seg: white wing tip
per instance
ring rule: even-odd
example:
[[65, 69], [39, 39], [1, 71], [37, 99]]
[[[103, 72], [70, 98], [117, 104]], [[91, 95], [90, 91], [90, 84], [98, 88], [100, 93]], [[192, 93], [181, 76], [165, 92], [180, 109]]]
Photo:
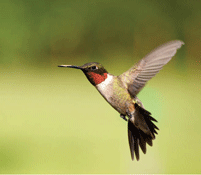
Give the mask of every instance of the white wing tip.
[[182, 45], [186, 44], [184, 42], [180, 40], [175, 40], [179, 42], [177, 43], [180, 43]]
[[183, 41], [179, 40], [173, 40], [167, 43], [168, 44], [173, 44], [174, 43], [178, 45], [178, 49], [179, 48], [183, 45], [185, 45], [185, 43]]

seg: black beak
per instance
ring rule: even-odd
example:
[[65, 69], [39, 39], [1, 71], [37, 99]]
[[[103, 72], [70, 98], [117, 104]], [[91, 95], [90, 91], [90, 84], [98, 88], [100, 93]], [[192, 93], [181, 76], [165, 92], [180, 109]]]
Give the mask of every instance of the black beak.
[[81, 67], [73, 65], [59, 65], [58, 67], [73, 68], [78, 69], [83, 69]]

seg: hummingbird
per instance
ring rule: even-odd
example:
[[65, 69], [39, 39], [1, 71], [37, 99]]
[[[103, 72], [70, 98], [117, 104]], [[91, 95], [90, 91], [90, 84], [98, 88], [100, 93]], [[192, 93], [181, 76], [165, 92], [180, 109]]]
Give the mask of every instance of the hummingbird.
[[185, 42], [179, 40], [175, 40], [166, 43], [158, 47], [148, 54], [135, 65], [125, 72], [120, 75], [116, 76], [108, 73], [101, 63], [93, 62], [87, 63], [81, 66], [69, 65], [59, 65], [58, 67], [72, 68], [76, 69], [80, 69], [86, 76], [89, 81], [100, 93], [104, 98], [115, 110], [119, 112], [121, 118], [128, 122], [128, 139], [132, 161], [135, 157], [139, 161], [139, 147], [145, 155], [146, 153], [146, 145], [152, 146], [152, 142], [155, 138], [155, 135], [159, 129], [153, 122], [157, 122], [157, 120], [152, 117], [150, 112], [146, 110], [142, 103], [137, 96], [137, 95], [151, 78], [155, 76], [171, 59], [175, 55], [177, 51]]

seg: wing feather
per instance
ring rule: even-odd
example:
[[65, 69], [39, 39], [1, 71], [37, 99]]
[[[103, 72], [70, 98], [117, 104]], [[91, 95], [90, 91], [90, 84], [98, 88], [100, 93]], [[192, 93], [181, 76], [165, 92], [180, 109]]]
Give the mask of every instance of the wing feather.
[[177, 49], [178, 49], [185, 43], [179, 40], [174, 40], [176, 41], [171, 41], [158, 47], [150, 53], [143, 58], [143, 59], [139, 61], [137, 65], [135, 65], [132, 67], [127, 71], [119, 76], [122, 81], [123, 82], [124, 82], [126, 87], [128, 87], [129, 92], [134, 96], [136, 96], [143, 87], [145, 86], [146, 82], [156, 75], [163, 67], [166, 63], [167, 64], [176, 53]]

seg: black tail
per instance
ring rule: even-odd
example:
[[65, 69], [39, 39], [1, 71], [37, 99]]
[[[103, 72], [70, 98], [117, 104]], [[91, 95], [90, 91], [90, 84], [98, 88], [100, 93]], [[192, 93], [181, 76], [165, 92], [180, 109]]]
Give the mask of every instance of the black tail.
[[134, 153], [137, 160], [139, 160], [139, 145], [144, 154], [146, 154], [146, 143], [152, 146], [152, 140], [155, 139], [155, 134], [159, 134], [156, 131], [156, 129], [159, 130], [157, 126], [151, 121], [153, 121], [158, 122], [154, 118], [150, 116], [151, 114], [151, 113], [147, 111], [136, 103], [135, 102], [135, 107], [134, 120], [137, 122], [134, 122], [134, 125], [129, 119], [128, 124], [128, 133], [129, 143], [132, 160], [134, 160]]

